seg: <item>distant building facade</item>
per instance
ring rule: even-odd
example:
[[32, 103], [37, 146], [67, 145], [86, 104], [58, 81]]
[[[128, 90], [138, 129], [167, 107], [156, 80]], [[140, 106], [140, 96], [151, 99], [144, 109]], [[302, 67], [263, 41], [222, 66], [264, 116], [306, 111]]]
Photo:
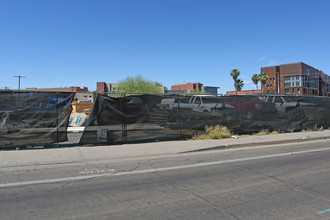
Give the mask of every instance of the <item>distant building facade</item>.
[[294, 63], [284, 64], [277, 66], [262, 67], [260, 72], [264, 72], [268, 74], [269, 80], [263, 85], [263, 93], [281, 93], [293, 95], [321, 96], [330, 96], [330, 78], [328, 75], [321, 71], [302, 62]]
[[97, 85], [96, 92], [116, 92], [118, 91], [118, 87], [119, 83], [111, 83], [101, 82], [97, 82]]
[[27, 88], [24, 90], [37, 91], [45, 91], [64, 92], [76, 92], [75, 97], [74, 95], [74, 100], [80, 102], [93, 102], [94, 98], [95, 98], [92, 92], [88, 92], [88, 87], [76, 87], [72, 86], [74, 87], [67, 87], [49, 88]]
[[73, 86], [71, 87], [66, 87], [50, 88], [27, 88], [24, 90], [30, 90], [35, 91], [33, 90], [40, 91], [54, 91], [71, 92], [86, 92], [88, 91], [88, 87], [79, 87]]
[[235, 94], [239, 95], [243, 95], [250, 94], [252, 95], [253, 94], [257, 94], [263, 92], [260, 90], [245, 90], [241, 91], [228, 91], [227, 90], [226, 95], [237, 95]]
[[[209, 86], [203, 86], [203, 84], [198, 82], [199, 83], [184, 83], [171, 86], [172, 95], [173, 94], [179, 94], [199, 92], [205, 92], [209, 94], [216, 95], [217, 95], [219, 87]], [[180, 91], [182, 92], [179, 92]]]
[[204, 85], [200, 83], [182, 83], [184, 84], [179, 84], [171, 86], [171, 90], [175, 90], [190, 91], [201, 92], [201, 87]]
[[218, 89], [221, 87], [207, 86], [202, 86], [201, 89], [202, 92], [206, 92], [207, 94], [216, 95], [218, 94]]

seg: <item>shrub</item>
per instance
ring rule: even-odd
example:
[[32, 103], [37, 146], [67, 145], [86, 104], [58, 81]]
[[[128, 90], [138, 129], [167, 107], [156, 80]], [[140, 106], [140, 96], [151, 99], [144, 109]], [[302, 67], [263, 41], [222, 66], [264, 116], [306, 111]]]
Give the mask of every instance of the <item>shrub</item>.
[[259, 136], [270, 135], [268, 134], [275, 135], [280, 133], [277, 131], [273, 131], [271, 132], [267, 129], [263, 129], [254, 135]]
[[219, 125], [215, 125], [217, 126], [206, 126], [205, 128], [205, 132], [201, 134], [196, 135], [192, 138], [195, 140], [213, 139], [220, 139], [227, 138], [231, 137], [232, 134], [231, 133], [228, 129], [227, 127]]
[[269, 134], [269, 131], [267, 129], [263, 129], [254, 135], [259, 136], [263, 136]]

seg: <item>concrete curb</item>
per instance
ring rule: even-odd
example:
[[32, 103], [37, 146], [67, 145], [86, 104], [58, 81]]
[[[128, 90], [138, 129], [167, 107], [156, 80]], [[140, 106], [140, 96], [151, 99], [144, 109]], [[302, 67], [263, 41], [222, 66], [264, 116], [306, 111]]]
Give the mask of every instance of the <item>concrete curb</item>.
[[191, 151], [181, 152], [182, 153], [188, 153], [199, 152], [215, 150], [226, 149], [232, 148], [247, 147], [259, 146], [268, 145], [284, 144], [289, 143], [295, 143], [309, 141], [320, 140], [324, 139], [325, 140], [330, 139], [330, 136], [326, 136], [328, 137], [312, 137], [295, 139], [287, 140], [269, 141], [261, 142], [243, 143], [239, 144], [223, 145], [218, 146], [214, 147], [199, 149]]

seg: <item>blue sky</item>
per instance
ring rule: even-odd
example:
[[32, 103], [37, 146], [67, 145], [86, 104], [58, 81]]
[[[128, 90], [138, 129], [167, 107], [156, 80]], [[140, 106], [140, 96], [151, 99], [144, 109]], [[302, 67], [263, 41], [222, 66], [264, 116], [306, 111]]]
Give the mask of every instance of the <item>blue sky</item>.
[[16, 90], [18, 80], [12, 76], [19, 74], [28, 77], [21, 80], [21, 88], [31, 87], [44, 88], [56, 87], [85, 86], [95, 91], [97, 81], [117, 82], [129, 76], [141, 75], [151, 81], [161, 82], [168, 87], [183, 81], [204, 83], [204, 85], [221, 87], [220, 94], [230, 90], [234, 90], [233, 81], [229, 74], [232, 69], [238, 68], [245, 85], [242, 89], [255, 89], [250, 79], [254, 73], [260, 73], [260, 67], [296, 62], [304, 62], [330, 75], [330, 1], [326, 0], [303, 1], [285, 0], [270, 1], [208, 0], [50, 0], [0, 0], [0, 89], [7, 87]]

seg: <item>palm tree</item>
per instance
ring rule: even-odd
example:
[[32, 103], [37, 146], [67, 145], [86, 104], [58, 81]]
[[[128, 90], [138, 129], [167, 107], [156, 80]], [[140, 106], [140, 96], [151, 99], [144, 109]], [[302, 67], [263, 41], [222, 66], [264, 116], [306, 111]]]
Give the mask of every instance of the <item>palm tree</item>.
[[259, 79], [262, 85], [262, 93], [264, 93], [264, 85], [267, 81], [268, 79], [269, 81], [269, 77], [267, 73], [263, 72], [262, 71], [259, 75]]
[[258, 91], [258, 87], [259, 79], [260, 79], [258, 74], [254, 74], [251, 78], [251, 79], [256, 86], [256, 87]]
[[235, 86], [235, 90], [237, 91], [241, 91], [243, 86], [244, 86], [244, 84], [242, 80], [238, 79], [237, 79], [234, 85]]
[[232, 77], [234, 81], [234, 86], [236, 91], [237, 91], [236, 88], [235, 84], [236, 84], [237, 79], [240, 74], [240, 71], [237, 69], [233, 69], [230, 73], [229, 75], [232, 76]]

